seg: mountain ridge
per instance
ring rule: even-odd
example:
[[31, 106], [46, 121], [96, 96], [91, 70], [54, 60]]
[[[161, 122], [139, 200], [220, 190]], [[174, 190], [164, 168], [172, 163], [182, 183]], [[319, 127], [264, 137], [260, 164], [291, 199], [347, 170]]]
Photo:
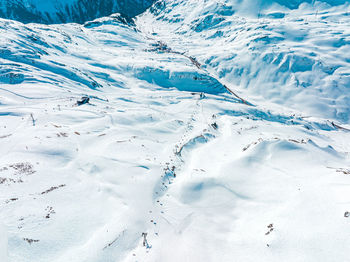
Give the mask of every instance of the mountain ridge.
[[82, 24], [100, 17], [108, 16], [114, 13], [121, 13], [124, 17], [131, 18], [141, 13], [152, 5], [153, 0], [61, 0], [50, 0], [46, 1], [38, 0], [4, 0], [0, 5], [0, 17], [19, 21], [25, 23], [39, 23], [48, 24], [73, 22]]

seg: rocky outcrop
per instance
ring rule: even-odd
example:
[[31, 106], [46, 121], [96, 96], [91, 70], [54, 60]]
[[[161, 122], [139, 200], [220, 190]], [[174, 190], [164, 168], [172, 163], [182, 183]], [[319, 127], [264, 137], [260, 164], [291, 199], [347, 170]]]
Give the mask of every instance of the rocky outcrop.
[[4, 0], [0, 2], [0, 17], [19, 21], [25, 23], [42, 23], [46, 24], [71, 22], [82, 23], [93, 20], [97, 18], [110, 15], [114, 13], [121, 13], [124, 17], [131, 18], [141, 13], [152, 5], [153, 0], [45, 0]]

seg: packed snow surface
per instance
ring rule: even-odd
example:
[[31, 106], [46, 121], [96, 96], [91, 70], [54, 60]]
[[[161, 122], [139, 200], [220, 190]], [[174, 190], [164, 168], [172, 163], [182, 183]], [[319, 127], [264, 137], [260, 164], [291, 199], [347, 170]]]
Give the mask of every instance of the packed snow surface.
[[0, 261], [21, 262], [202, 261], [349, 261], [350, 231], [350, 29], [349, 3], [345, 1], [264, 1], [160, 0], [132, 22], [117, 14], [81, 24], [25, 24], [3, 18], [0, 22]]
[[1, 223], [0, 226], [0, 261], [5, 262], [9, 261], [8, 260], [7, 245], [8, 247], [7, 238], [7, 232], [3, 225]]

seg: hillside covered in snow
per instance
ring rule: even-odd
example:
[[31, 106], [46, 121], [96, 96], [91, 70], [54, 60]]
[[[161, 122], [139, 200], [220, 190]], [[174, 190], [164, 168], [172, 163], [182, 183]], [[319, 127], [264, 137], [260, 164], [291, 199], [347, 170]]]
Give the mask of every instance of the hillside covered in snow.
[[126, 18], [131, 18], [141, 13], [152, 4], [153, 0], [2, 0], [0, 3], [0, 17], [3, 18], [12, 19], [26, 23], [37, 23], [52, 24], [72, 22], [78, 23], [82, 23], [101, 17], [110, 15], [114, 13], [122, 13]]
[[343, 0], [306, 1], [268, 0], [160, 0], [151, 5], [150, 1], [33, 1], [6, 0], [0, 3], [0, 120], [0, 262], [29, 262], [197, 261], [349, 261], [350, 239], [350, 2]]

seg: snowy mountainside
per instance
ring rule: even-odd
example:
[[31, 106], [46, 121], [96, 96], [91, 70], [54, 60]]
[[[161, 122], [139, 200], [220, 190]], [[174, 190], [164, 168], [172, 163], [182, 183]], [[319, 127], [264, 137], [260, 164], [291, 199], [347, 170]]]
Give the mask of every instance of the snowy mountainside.
[[0, 201], [0, 234], [0, 260], [6, 255], [10, 262], [186, 261], [347, 261], [350, 229], [349, 182], [350, 176], [349, 74], [347, 11], [348, 4], [341, 1], [333, 6], [326, 2], [298, 1], [266, 1], [255, 13], [256, 1], [166, 1], [158, 1], [153, 7], [132, 21], [116, 14], [80, 24], [23, 24], [14, 20], [0, 19]]
[[101, 17], [108, 16], [114, 13], [120, 13], [129, 18], [133, 17], [141, 13], [146, 9], [151, 6], [153, 0], [24, 0], [2, 0], [0, 4], [0, 17], [5, 18], [12, 19], [26, 23], [43, 23], [47, 24], [58, 23], [64, 23], [71, 22], [82, 23]]
[[[306, 114], [336, 119], [344, 123], [350, 123], [350, 102], [348, 94], [350, 90], [349, 51], [350, 45], [349, 14], [350, 8], [348, 3], [332, 6], [324, 2], [316, 2], [313, 6], [305, 1], [241, 1], [195, 1], [158, 1], [154, 7], [138, 18], [140, 27], [155, 38], [164, 41], [172, 48], [196, 57], [206, 70], [214, 70], [217, 76], [240, 89], [251, 96], [258, 96], [262, 99], [285, 105]], [[345, 1], [328, 1], [329, 3], [340, 4]], [[175, 32], [169, 35], [168, 31]], [[144, 22], [145, 28], [141, 27]]]

